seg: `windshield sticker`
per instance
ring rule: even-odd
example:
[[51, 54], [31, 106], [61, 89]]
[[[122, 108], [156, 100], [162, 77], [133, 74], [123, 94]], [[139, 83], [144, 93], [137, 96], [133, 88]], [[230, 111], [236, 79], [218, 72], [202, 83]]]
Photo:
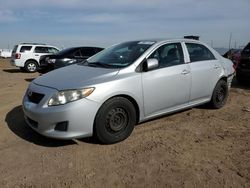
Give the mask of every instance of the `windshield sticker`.
[[150, 41], [142, 41], [138, 42], [138, 44], [142, 44], [151, 45], [155, 43], [156, 42]]

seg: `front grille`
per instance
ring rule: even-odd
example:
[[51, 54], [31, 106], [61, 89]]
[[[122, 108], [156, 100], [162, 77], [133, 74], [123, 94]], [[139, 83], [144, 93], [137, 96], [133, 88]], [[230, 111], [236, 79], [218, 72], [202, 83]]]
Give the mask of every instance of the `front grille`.
[[27, 95], [30, 102], [37, 104], [42, 100], [45, 95], [43, 94], [38, 93], [34, 92], [28, 91]]

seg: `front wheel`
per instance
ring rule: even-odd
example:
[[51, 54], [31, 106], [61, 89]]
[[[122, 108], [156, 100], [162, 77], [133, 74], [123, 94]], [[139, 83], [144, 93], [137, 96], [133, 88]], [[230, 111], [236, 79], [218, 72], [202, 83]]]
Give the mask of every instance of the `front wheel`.
[[226, 81], [222, 80], [219, 80], [214, 89], [212, 97], [210, 103], [213, 108], [218, 109], [224, 106], [227, 100], [228, 96], [228, 86]]
[[128, 99], [121, 97], [117, 97], [108, 100], [102, 105], [97, 114], [95, 120], [94, 131], [99, 141], [100, 141], [105, 144], [110, 144], [118, 142], [123, 140], [127, 138], [132, 132], [136, 123], [136, 111], [133, 105]]
[[37, 71], [38, 66], [36, 62], [31, 60], [30, 60], [26, 62], [25, 66], [25, 70], [28, 72], [32, 73]]

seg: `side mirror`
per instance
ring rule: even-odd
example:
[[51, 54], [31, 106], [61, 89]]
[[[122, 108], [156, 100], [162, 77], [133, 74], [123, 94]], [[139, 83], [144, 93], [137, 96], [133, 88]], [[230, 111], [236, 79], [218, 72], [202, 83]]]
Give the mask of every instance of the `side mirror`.
[[147, 59], [145, 63], [144, 70], [147, 71], [148, 71], [158, 68], [159, 64], [158, 60], [154, 58], [150, 59]]

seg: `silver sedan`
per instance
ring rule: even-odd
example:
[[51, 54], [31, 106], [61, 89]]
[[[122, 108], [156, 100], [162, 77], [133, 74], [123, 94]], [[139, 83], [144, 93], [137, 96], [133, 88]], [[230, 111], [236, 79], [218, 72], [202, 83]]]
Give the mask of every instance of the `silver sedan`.
[[32, 81], [25, 94], [23, 100], [23, 109], [26, 121], [29, 126], [39, 133], [46, 136], [61, 139], [68, 139], [88, 137], [94, 135], [102, 142], [108, 144], [118, 142], [127, 138], [132, 132], [136, 124], [159, 116], [206, 103], [210, 103], [213, 108], [221, 108], [226, 102], [228, 97], [228, 93], [234, 73], [233, 65], [231, 61], [226, 59], [221, 56], [214, 50], [205, 44], [194, 40], [180, 39], [178, 40], [147, 40], [127, 42], [111, 46], [81, 63], [50, 72]]

